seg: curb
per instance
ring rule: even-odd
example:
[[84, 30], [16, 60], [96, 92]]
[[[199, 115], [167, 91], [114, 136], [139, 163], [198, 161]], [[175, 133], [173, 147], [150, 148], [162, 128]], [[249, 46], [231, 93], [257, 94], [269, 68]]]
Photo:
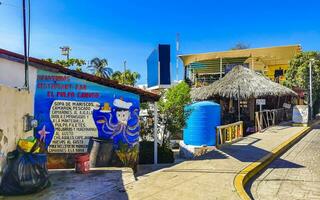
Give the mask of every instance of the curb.
[[262, 170], [268, 165], [276, 158], [286, 151], [288, 149], [294, 144], [297, 142], [311, 130], [311, 127], [318, 123], [315, 123], [303, 129], [290, 138], [289, 139], [278, 146], [265, 156], [260, 159], [257, 161], [252, 163], [239, 172], [234, 179], [234, 186], [237, 192], [241, 199], [246, 200], [250, 200], [252, 199], [248, 194], [245, 189], [245, 185], [247, 184], [250, 179]]

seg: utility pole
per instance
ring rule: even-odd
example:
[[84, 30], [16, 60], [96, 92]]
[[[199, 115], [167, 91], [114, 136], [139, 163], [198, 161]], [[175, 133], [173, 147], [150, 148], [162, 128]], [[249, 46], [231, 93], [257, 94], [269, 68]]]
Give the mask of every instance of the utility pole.
[[26, 21], [26, 11], [25, 0], [22, 0], [23, 6], [22, 5], [23, 13], [23, 27], [24, 45], [24, 56], [25, 74], [25, 79], [24, 88], [29, 91], [29, 65], [28, 67], [29, 62], [27, 46], [27, 38]]
[[309, 66], [309, 98], [310, 114], [310, 120], [314, 119], [313, 118], [313, 107], [312, 92], [312, 65], [314, 61], [314, 59], [310, 59]]
[[178, 83], [178, 78], [179, 64], [179, 60], [178, 55], [180, 48], [180, 35], [181, 34], [177, 33], [176, 38], [176, 80]]

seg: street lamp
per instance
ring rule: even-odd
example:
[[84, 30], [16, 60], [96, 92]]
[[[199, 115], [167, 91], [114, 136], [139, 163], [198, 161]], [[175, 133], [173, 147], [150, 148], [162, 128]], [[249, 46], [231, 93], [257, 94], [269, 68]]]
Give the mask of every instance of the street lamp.
[[312, 94], [312, 68], [313, 62], [316, 60], [314, 59], [310, 59], [309, 66], [309, 98], [310, 114], [310, 120], [314, 119], [313, 118], [313, 109]]
[[69, 56], [71, 49], [69, 46], [62, 46], [64, 47], [60, 47], [61, 51], [61, 53], [62, 55], [67, 57], [67, 60], [69, 60]]

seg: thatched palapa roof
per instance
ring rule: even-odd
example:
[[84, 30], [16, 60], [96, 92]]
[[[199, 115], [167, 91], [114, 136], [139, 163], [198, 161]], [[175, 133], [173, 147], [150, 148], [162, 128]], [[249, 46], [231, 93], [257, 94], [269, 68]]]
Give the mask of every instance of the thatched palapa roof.
[[[292, 90], [286, 87], [272, 81], [261, 74], [257, 73], [252, 70], [239, 65], [235, 67], [221, 79], [207, 86], [196, 88], [191, 91], [191, 96], [193, 100], [205, 100], [210, 99], [215, 96], [223, 97], [228, 98], [238, 98], [239, 94], [240, 93], [240, 99], [258, 98], [262, 97], [271, 96], [296, 96], [297, 94]], [[239, 91], [240, 86], [240, 92]]]

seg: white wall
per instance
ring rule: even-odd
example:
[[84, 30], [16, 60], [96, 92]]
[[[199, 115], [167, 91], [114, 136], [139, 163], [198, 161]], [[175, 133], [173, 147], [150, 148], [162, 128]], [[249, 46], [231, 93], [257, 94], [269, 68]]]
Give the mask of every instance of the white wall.
[[26, 138], [33, 135], [33, 131], [25, 132], [23, 130], [23, 116], [27, 114], [32, 115], [33, 111], [34, 103], [34, 96], [32, 92], [28, 92], [24, 90], [20, 91], [17, 89], [2, 85], [0, 85], [0, 177], [4, 166], [6, 162], [6, 157], [7, 153], [16, 149], [17, 141], [21, 138]]
[[[9, 60], [2, 58], [0, 58], [0, 84], [9, 86], [13, 88], [15, 87], [22, 88], [24, 85], [24, 79], [25, 81], [24, 72], [24, 64]], [[35, 88], [37, 75], [37, 70], [35, 67], [29, 66], [29, 79], [30, 91], [34, 93], [35, 92]]]

